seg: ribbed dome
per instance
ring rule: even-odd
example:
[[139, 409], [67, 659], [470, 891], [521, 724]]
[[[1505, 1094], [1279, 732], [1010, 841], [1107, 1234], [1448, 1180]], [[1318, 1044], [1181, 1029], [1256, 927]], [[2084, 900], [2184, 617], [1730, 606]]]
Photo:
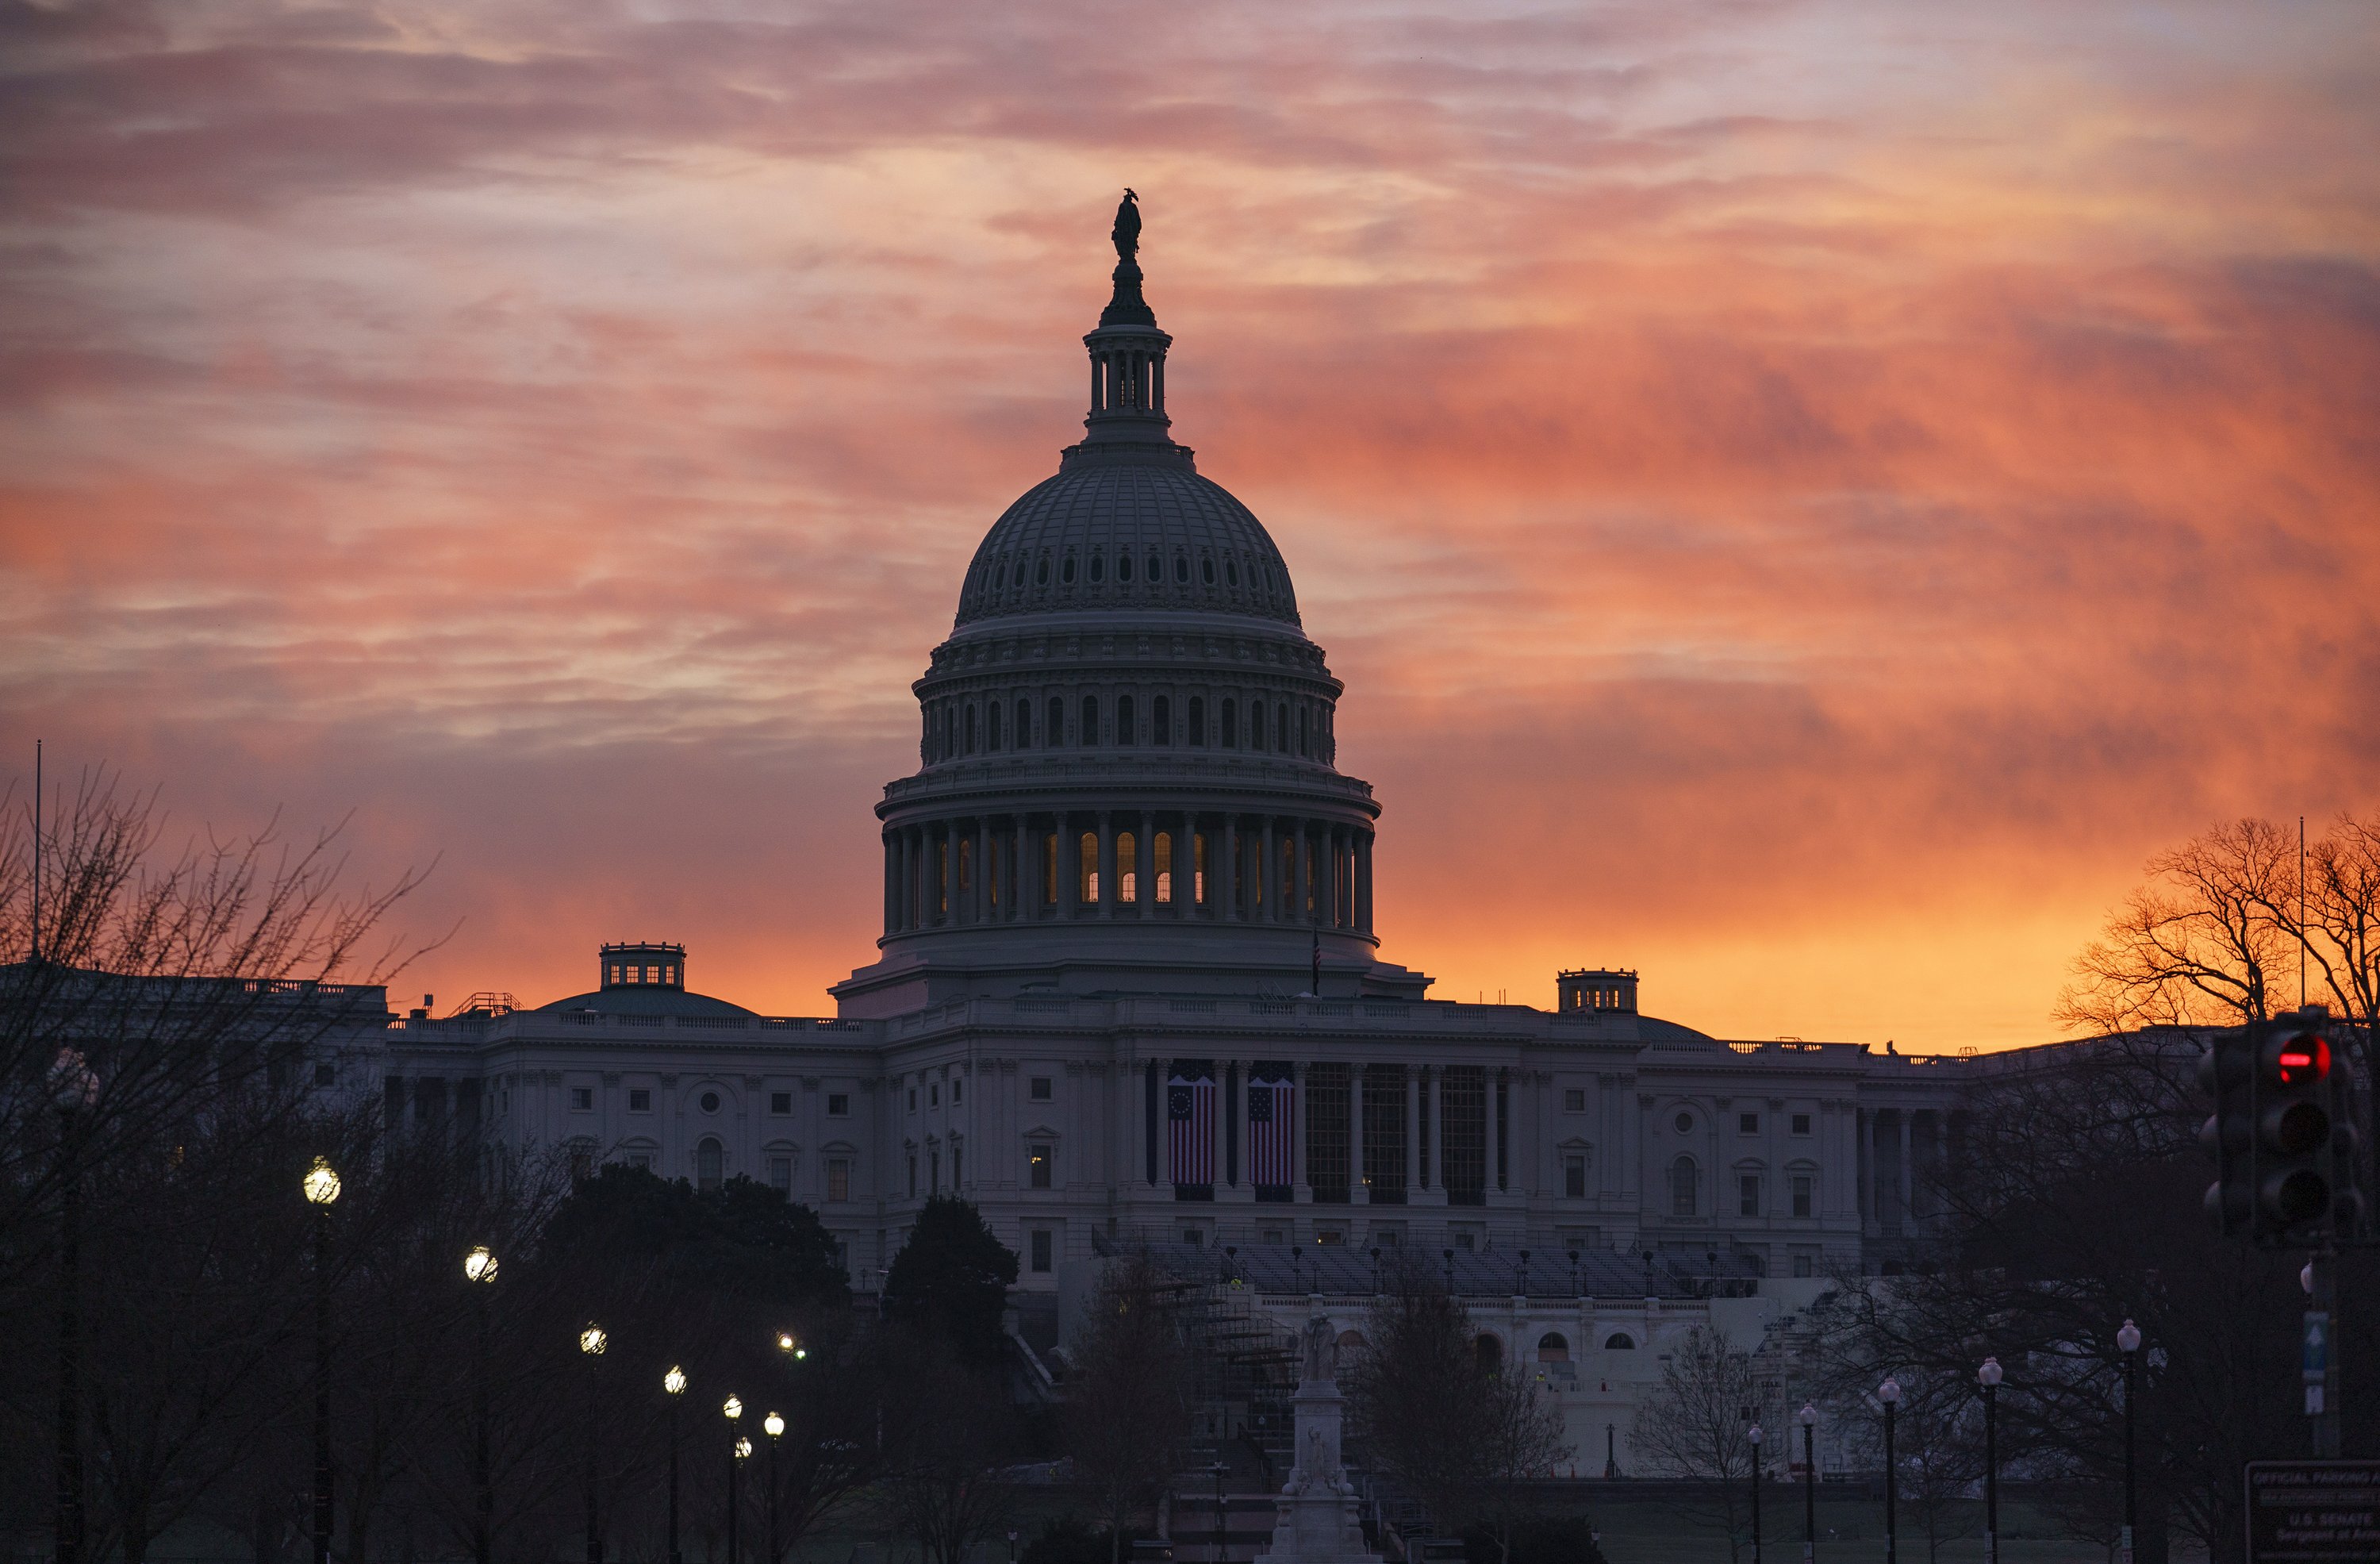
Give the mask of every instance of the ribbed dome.
[[1057, 474], [1026, 493], [993, 525], [978, 549], [963, 587], [955, 625], [1003, 615], [1082, 609], [1220, 612], [1299, 623], [1290, 575], [1273, 541], [1250, 511], [1221, 486], [1197, 474], [1186, 451], [1175, 446], [1143, 454], [1075, 448]]

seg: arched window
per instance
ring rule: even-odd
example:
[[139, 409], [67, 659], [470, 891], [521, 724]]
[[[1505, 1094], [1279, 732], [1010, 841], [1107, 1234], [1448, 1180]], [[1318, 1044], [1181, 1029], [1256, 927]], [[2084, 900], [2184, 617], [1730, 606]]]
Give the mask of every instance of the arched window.
[[1064, 737], [1064, 704], [1062, 697], [1051, 697], [1048, 703], [1047, 722], [1043, 735], [1043, 747], [1058, 747], [1062, 745]]
[[1154, 833], [1152, 871], [1155, 874], [1155, 899], [1160, 903], [1171, 903], [1172, 899], [1172, 835], [1169, 832]]
[[1634, 1350], [1635, 1344], [1632, 1337], [1624, 1332], [1615, 1332], [1607, 1338], [1603, 1345], [1606, 1350]]
[[1159, 555], [1152, 551], [1147, 557], [1146, 579], [1152, 584], [1157, 584], [1162, 581], [1162, 563]]
[[1162, 746], [1172, 744], [1171, 700], [1167, 695], [1157, 695], [1152, 701], [1152, 743]]
[[1207, 742], [1203, 697], [1192, 696], [1188, 703], [1188, 714], [1189, 743], [1195, 747], [1204, 747]]
[[1189, 563], [1185, 556], [1177, 556], [1174, 564], [1174, 574], [1177, 583], [1187, 585], [1190, 577]]
[[1500, 1338], [1491, 1334], [1483, 1333], [1476, 1338], [1474, 1344], [1475, 1359], [1478, 1367], [1489, 1373], [1500, 1373], [1503, 1359], [1503, 1350]]
[[1099, 734], [1099, 717], [1098, 697], [1086, 695], [1082, 701], [1080, 731], [1078, 735], [1078, 744], [1087, 747], [1097, 745]]
[[1192, 837], [1194, 883], [1193, 887], [1193, 900], [1196, 905], [1203, 906], [1207, 904], [1206, 871], [1208, 849], [1208, 836], [1202, 832]]
[[722, 1184], [723, 1147], [716, 1137], [705, 1137], [698, 1144], [696, 1155], [698, 1188], [704, 1191], [717, 1191]]
[[1202, 558], [1201, 565], [1203, 583], [1211, 588], [1215, 583], [1215, 569], [1212, 558]]
[[987, 728], [986, 750], [996, 751], [1002, 748], [1002, 708], [996, 702], [988, 705], [986, 710]]
[[1279, 752], [1287, 753], [1291, 751], [1290, 733], [1290, 712], [1286, 703], [1275, 708], [1275, 735], [1274, 749]]
[[1127, 746], [1134, 744], [1137, 738], [1135, 702], [1131, 694], [1118, 697], [1116, 707], [1116, 743]]
[[1031, 746], [1031, 703], [1026, 699], [1019, 699], [1015, 704], [1014, 735], [1015, 747], [1021, 750]]
[[1134, 833], [1128, 831], [1117, 834], [1115, 846], [1117, 882], [1120, 901], [1126, 904], [1137, 901], [1137, 846]]
[[1302, 705], [1297, 709], [1295, 732], [1296, 752], [1302, 756], [1310, 754], [1308, 744], [1307, 715], [1305, 708]]
[[1078, 838], [1078, 895], [1081, 904], [1095, 905], [1099, 900], [1099, 842], [1095, 833], [1085, 832]]
[[1679, 1216], [1694, 1216], [1697, 1210], [1697, 1165], [1691, 1155], [1681, 1155], [1672, 1163], [1670, 1170], [1671, 1197], [1673, 1215]]
[[975, 754], [978, 745], [978, 710], [970, 704], [965, 712], [965, 753]]
[[1232, 699], [1226, 698], [1221, 704], [1221, 728], [1222, 745], [1226, 748], [1238, 748], [1239, 740], [1236, 704]]
[[1542, 1337], [1537, 1344], [1537, 1361], [1542, 1363], [1565, 1362], [1569, 1361], [1569, 1347], [1566, 1338], [1560, 1333], [1550, 1332]]
[[1128, 552], [1120, 552], [1117, 563], [1117, 578], [1120, 583], [1128, 583], [1133, 578], [1134, 560]]
[[1099, 582], [1104, 580], [1104, 561], [1102, 553], [1095, 550], [1090, 556], [1088, 568], [1089, 579], [1092, 582]]
[[1062, 561], [1060, 575], [1062, 584], [1071, 585], [1075, 578], [1076, 561], [1070, 552]]

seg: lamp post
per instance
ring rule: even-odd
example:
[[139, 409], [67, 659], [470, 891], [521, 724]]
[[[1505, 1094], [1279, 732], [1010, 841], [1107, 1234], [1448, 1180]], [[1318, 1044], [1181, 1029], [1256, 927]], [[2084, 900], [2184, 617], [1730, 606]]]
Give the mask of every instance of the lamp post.
[[474, 1399], [474, 1472], [475, 1492], [474, 1564], [491, 1564], [492, 1503], [489, 1386], [490, 1363], [490, 1289], [498, 1273], [498, 1261], [485, 1245], [475, 1247], [464, 1261], [464, 1272], [474, 1297], [476, 1332]]
[[776, 1338], [776, 1346], [788, 1363], [804, 1361], [807, 1357], [807, 1349], [799, 1344], [798, 1340], [792, 1333], [780, 1331]]
[[2133, 1564], [2137, 1514], [2134, 1402], [2136, 1387], [2135, 1371], [2136, 1353], [2142, 1343], [2142, 1334], [2133, 1320], [2126, 1318], [2116, 1336], [2122, 1361], [2124, 1431], [2124, 1514], [2119, 1547], [2119, 1564]]
[[317, 1157], [301, 1182], [305, 1198], [315, 1209], [312, 1255], [315, 1289], [314, 1429], [313, 1558], [316, 1564], [328, 1564], [333, 1514], [333, 1472], [331, 1457], [328, 1371], [331, 1310], [328, 1268], [330, 1208], [341, 1193], [340, 1179], [326, 1158]]
[[667, 1511], [667, 1556], [669, 1564], [681, 1564], [679, 1493], [680, 1472], [679, 1406], [689, 1381], [681, 1366], [673, 1365], [664, 1375], [662, 1383], [667, 1399], [668, 1479]]
[[1803, 1436], [1805, 1508], [1805, 1539], [1803, 1558], [1806, 1561], [1815, 1559], [1815, 1423], [1817, 1416], [1814, 1405], [1807, 1401], [1796, 1415]]
[[1886, 1564], [1897, 1564], [1897, 1461], [1895, 1447], [1895, 1423], [1897, 1404], [1902, 1393], [1896, 1378], [1888, 1375], [1877, 1391], [1884, 1411], [1885, 1510]]
[[1220, 1564], [1228, 1564], [1228, 1537], [1224, 1485], [1229, 1468], [1227, 1463], [1220, 1460], [1210, 1465], [1208, 1469], [1214, 1484], [1216, 1506], [1216, 1527], [1217, 1558]]
[[1761, 1471], [1760, 1448], [1763, 1438], [1763, 1432], [1758, 1423], [1755, 1421], [1747, 1433], [1752, 1450], [1751, 1470], [1752, 1541], [1754, 1551], [1754, 1564], [1762, 1564], [1763, 1549], [1760, 1507]]
[[1453, 1277], [1455, 1252], [1452, 1248], [1446, 1248], [1441, 1251], [1446, 1277], [1446, 1289], [1450, 1297], [1454, 1294], [1454, 1280]]
[[731, 1428], [730, 1464], [728, 1475], [726, 1540], [727, 1564], [738, 1564], [739, 1518], [738, 1482], [741, 1460], [750, 1453], [749, 1440], [740, 1437], [740, 1421], [744, 1409], [739, 1398], [731, 1393], [722, 1405], [723, 1415], [729, 1420]]
[[1996, 1394], [2004, 1374], [1995, 1356], [1987, 1356], [1978, 1370], [1978, 1377], [1985, 1404], [1985, 1564], [1998, 1564], [1997, 1535], [1997, 1482]]
[[786, 1421], [778, 1412], [771, 1411], [764, 1417], [763, 1425], [770, 1441], [767, 1467], [766, 1564], [778, 1564], [778, 1453]]
[[60, 1113], [60, 1290], [55, 1529], [57, 1564], [79, 1564], [85, 1531], [79, 1418], [79, 1251], [80, 1190], [77, 1118], [97, 1094], [98, 1081], [78, 1050], [63, 1048], [48, 1072], [53, 1096]]
[[586, 1564], [602, 1564], [603, 1551], [600, 1525], [599, 1416], [600, 1410], [598, 1365], [609, 1341], [605, 1332], [592, 1322], [579, 1333], [578, 1343], [588, 1365], [588, 1409], [586, 1458]]

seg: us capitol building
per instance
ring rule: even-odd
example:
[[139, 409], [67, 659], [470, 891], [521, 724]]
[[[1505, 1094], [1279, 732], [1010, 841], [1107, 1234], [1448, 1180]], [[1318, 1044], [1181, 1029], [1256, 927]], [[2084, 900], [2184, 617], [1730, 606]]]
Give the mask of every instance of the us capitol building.
[[[1803, 1295], [1830, 1269], [1891, 1270], [1926, 1221], [1925, 1168], [1952, 1153], [1961, 1062], [1803, 1040], [1727, 1041], [1642, 1013], [1633, 971], [1561, 971], [1549, 1008], [1432, 1001], [1427, 976], [1383, 959], [1374, 920], [1377, 799], [1334, 763], [1338, 680], [1302, 622], [1289, 565], [1261, 522], [1172, 438], [1165, 376], [1171, 341], [1143, 297], [1135, 208], [1119, 214], [1113, 293], [1089, 335], [1086, 435], [990, 528], [959, 585], [953, 627], [919, 678], [920, 766], [883, 791], [881, 930], [875, 959], [833, 987], [833, 1019], [765, 1017], [690, 987], [690, 955], [676, 944], [604, 945], [592, 989], [528, 1009], [480, 999], [443, 1020], [418, 1008], [386, 1033], [383, 1087], [394, 1116], [530, 1153], [565, 1148], [581, 1167], [618, 1159], [705, 1184], [746, 1174], [816, 1208], [842, 1243], [856, 1287], [870, 1289], [926, 1198], [961, 1193], [1019, 1255], [1027, 1308], [1119, 1241], [1198, 1246], [1286, 1294], [1361, 1280], [1374, 1249], [1417, 1249], [1473, 1295], [1564, 1296], [1643, 1311], [1663, 1294]], [[1613, 1333], [1600, 1317], [1556, 1333], [1589, 1359]], [[1512, 1350], [1540, 1357], [1538, 1324], [1524, 1323]]]

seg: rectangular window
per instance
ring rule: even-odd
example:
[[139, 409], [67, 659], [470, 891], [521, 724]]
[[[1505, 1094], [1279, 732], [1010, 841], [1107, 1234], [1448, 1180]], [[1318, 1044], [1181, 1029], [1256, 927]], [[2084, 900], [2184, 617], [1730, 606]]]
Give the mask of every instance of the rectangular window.
[[1813, 1277], [1815, 1269], [1814, 1257], [1807, 1254], [1795, 1254], [1792, 1260], [1792, 1275], [1798, 1278]]
[[779, 1192], [789, 1196], [791, 1191], [793, 1162], [790, 1156], [775, 1155], [769, 1158], [769, 1179], [771, 1186]]
[[1373, 1065], [1363, 1068], [1361, 1086], [1364, 1181], [1369, 1204], [1404, 1204], [1407, 1191], [1405, 1106], [1407, 1092], [1404, 1066]]
[[793, 1093], [789, 1092], [771, 1092], [770, 1099], [770, 1111], [772, 1116], [783, 1117], [791, 1115], [793, 1110]]
[[1277, 1228], [1268, 1228], [1261, 1231], [1259, 1235], [1259, 1241], [1264, 1244], [1276, 1246], [1283, 1244], [1285, 1240], [1284, 1230]]
[[1030, 1269], [1034, 1274], [1048, 1274], [1053, 1269], [1053, 1252], [1052, 1233], [1047, 1229], [1035, 1229], [1029, 1234]]
[[916, 1086], [911, 1086], [906, 1089], [906, 1105], [908, 1112], [915, 1113], [917, 1107], [917, 1092]]
[[955, 1144], [951, 1148], [951, 1167], [952, 1172], [951, 1186], [954, 1192], [961, 1189], [964, 1183], [963, 1171], [963, 1147]]
[[1739, 1117], [1739, 1132], [1747, 1135], [1759, 1133], [1760, 1120], [1758, 1113], [1741, 1113]]
[[633, 1168], [650, 1171], [653, 1157], [648, 1153], [631, 1153], [627, 1158], [627, 1165]]
[[1564, 1157], [1564, 1179], [1566, 1198], [1584, 1199], [1586, 1194], [1586, 1158], [1582, 1155], [1571, 1155]]
[[1350, 1202], [1351, 1069], [1344, 1063], [1318, 1063], [1307, 1068], [1305, 1097], [1306, 1126], [1305, 1169], [1314, 1202], [1324, 1204], [1346, 1204]]
[[1795, 1217], [1808, 1218], [1814, 1215], [1815, 1204], [1815, 1179], [1811, 1175], [1793, 1175], [1791, 1181], [1792, 1214]]
[[1117, 884], [1121, 902], [1127, 904], [1138, 901], [1138, 858], [1136, 838], [1133, 832], [1118, 833], [1115, 845]]
[[1053, 1079], [1049, 1077], [1032, 1077], [1028, 1082], [1028, 1094], [1031, 1101], [1047, 1102], [1053, 1099]]
[[917, 1191], [917, 1158], [913, 1152], [906, 1157], [907, 1187], [908, 1198], [916, 1199]]
[[1580, 1113], [1586, 1111], [1586, 1094], [1584, 1088], [1569, 1088], [1564, 1090], [1563, 1098], [1564, 1112]]
[[1443, 1181], [1450, 1204], [1484, 1205], [1486, 1186], [1487, 1095], [1485, 1069], [1477, 1066], [1446, 1066], [1440, 1092]]
[[1741, 1216], [1755, 1217], [1761, 1215], [1761, 1179], [1753, 1173], [1739, 1176], [1739, 1204]]
[[953, 1077], [952, 1081], [952, 1099], [953, 1106], [961, 1106], [963, 1102], [964, 1089], [964, 1077]]
[[835, 1202], [847, 1201], [850, 1197], [850, 1162], [844, 1158], [830, 1158], [827, 1163], [827, 1199]]
[[1078, 839], [1078, 906], [1096, 906], [1099, 898], [1099, 844], [1096, 836], [1091, 833], [1082, 833]]
[[593, 1107], [593, 1089], [585, 1087], [573, 1087], [571, 1091], [571, 1106], [574, 1111], [591, 1111]]
[[1805, 1113], [1797, 1113], [1791, 1117], [1791, 1132], [1796, 1136], [1806, 1136], [1811, 1134], [1811, 1116]]
[[929, 1082], [928, 1094], [928, 1106], [932, 1107], [940, 1106], [940, 1082]]
[[1053, 1159], [1054, 1148], [1049, 1142], [1035, 1142], [1028, 1144], [1029, 1188], [1036, 1190], [1052, 1189]]
[[827, 1100], [827, 1115], [832, 1118], [849, 1118], [849, 1097], [847, 1094], [829, 1094]]
[[928, 1187], [930, 1193], [939, 1195], [942, 1188], [941, 1178], [941, 1155], [938, 1150], [929, 1153], [929, 1182]]
[[632, 1112], [650, 1112], [651, 1108], [651, 1094], [650, 1089], [638, 1088], [628, 1091], [628, 1109]]
[[1203, 832], [1193, 836], [1194, 877], [1193, 898], [1195, 905], [1203, 906], [1208, 904], [1207, 882], [1208, 837]]
[[1172, 900], [1172, 833], [1160, 832], [1153, 835], [1153, 872], [1156, 877], [1155, 883], [1156, 901], [1170, 904]]
[[1317, 1231], [1316, 1241], [1318, 1246], [1327, 1247], [1340, 1247], [1345, 1245], [1346, 1236], [1343, 1230], [1336, 1228], [1321, 1228]]

